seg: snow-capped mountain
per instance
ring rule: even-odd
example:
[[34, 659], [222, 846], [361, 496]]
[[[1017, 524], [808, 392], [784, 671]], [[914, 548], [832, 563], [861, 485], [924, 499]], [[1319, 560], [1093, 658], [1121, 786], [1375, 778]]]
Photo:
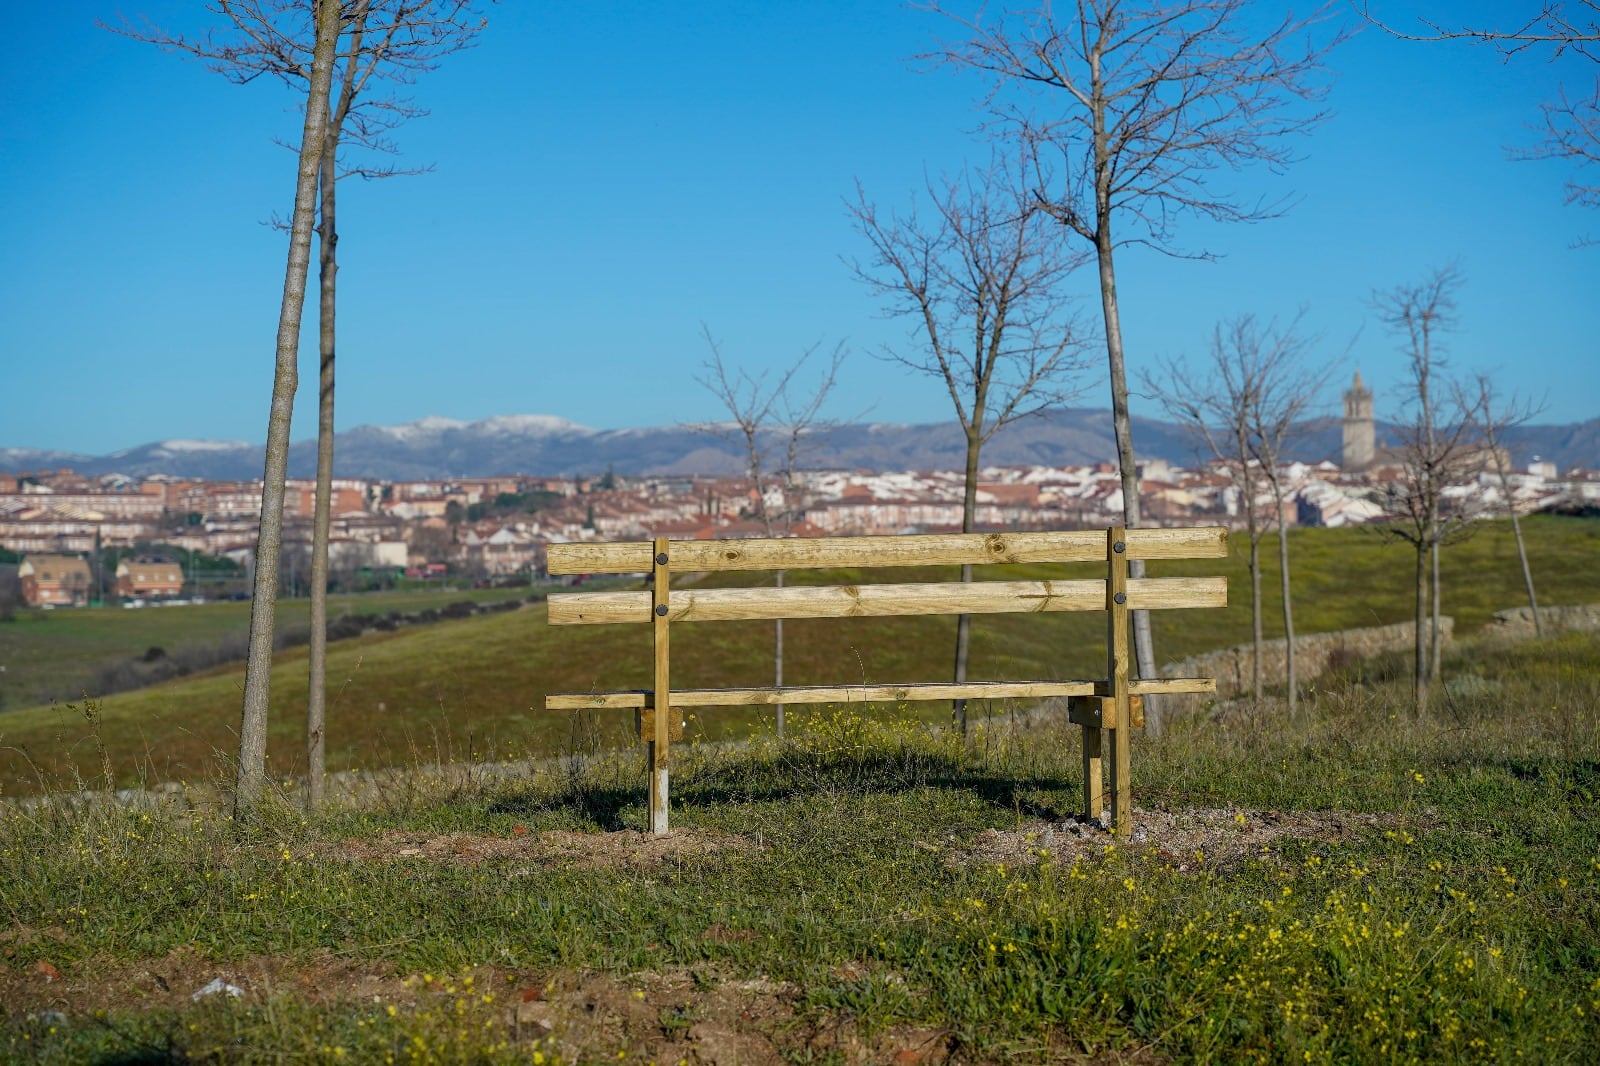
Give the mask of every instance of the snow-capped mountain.
[[[727, 428], [673, 426], [599, 430], [553, 415], [515, 413], [469, 422], [434, 416], [395, 426], [360, 426], [336, 436], [336, 473], [341, 476], [397, 479], [508, 474], [595, 474], [610, 468], [621, 474], [732, 474], [745, 468], [741, 447], [716, 431]], [[21, 471], [69, 466], [86, 474], [171, 475], [223, 480], [249, 480], [262, 475], [263, 446], [237, 441], [169, 439], [99, 457], [59, 451], [0, 447], [0, 470]], [[815, 437], [805, 459], [806, 466], [877, 471], [955, 469], [963, 462], [963, 435], [954, 423], [912, 424], [866, 423], [839, 426]], [[998, 433], [983, 449], [985, 465], [1079, 465], [1113, 461], [1115, 454], [1108, 411], [1066, 408], [1015, 424]], [[1564, 469], [1576, 465], [1600, 468], [1600, 418], [1576, 425], [1524, 427], [1508, 435], [1514, 460], [1521, 465], [1537, 454]], [[1185, 431], [1160, 421], [1134, 418], [1134, 437], [1141, 456], [1189, 466], [1198, 455]], [[1308, 422], [1291, 457], [1312, 461], [1339, 458], [1340, 436], [1337, 419]], [[315, 466], [315, 442], [301, 440], [290, 447], [290, 476], [312, 477]]]
[[83, 464], [99, 461], [92, 457], [81, 454], [55, 450], [22, 448], [0, 448], [0, 470], [39, 470], [66, 467], [83, 470]]

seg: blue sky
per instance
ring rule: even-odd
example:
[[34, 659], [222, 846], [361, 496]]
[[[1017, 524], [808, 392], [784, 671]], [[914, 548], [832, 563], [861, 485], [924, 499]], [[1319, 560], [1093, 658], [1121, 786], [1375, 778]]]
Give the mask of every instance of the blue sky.
[[[924, 177], [988, 157], [974, 130], [981, 81], [912, 60], [952, 26], [895, 2], [506, 3], [471, 52], [449, 57], [414, 89], [431, 114], [399, 130], [405, 164], [434, 164], [427, 176], [341, 185], [339, 426], [541, 412], [604, 428], [705, 420], [720, 412], [693, 377], [705, 356], [702, 322], [721, 340], [728, 361], [756, 368], [788, 362], [811, 343], [847, 341], [854, 353], [841, 378], [840, 410], [891, 422], [949, 418], [942, 389], [872, 355], [907, 340], [903, 322], [887, 321], [840, 260], [863, 251], [842, 205], [857, 178], [883, 206], [905, 205]], [[239, 88], [196, 65], [94, 27], [125, 12], [180, 31], [204, 26], [198, 2], [65, 0], [13, 12], [14, 48], [0, 75], [0, 361], [0, 445], [102, 452], [167, 438], [263, 439], [286, 237], [260, 223], [291, 204], [294, 157], [272, 140], [299, 138], [291, 92], [266, 81]], [[1507, 63], [1481, 47], [1400, 42], [1368, 29], [1334, 55], [1333, 119], [1298, 146], [1305, 158], [1284, 177], [1219, 174], [1226, 190], [1297, 197], [1288, 218], [1246, 227], [1185, 223], [1179, 241], [1223, 256], [1209, 264], [1127, 249], [1118, 265], [1131, 369], [1163, 356], [1201, 355], [1214, 322], [1244, 311], [1289, 318], [1302, 306], [1326, 353], [1375, 385], [1380, 415], [1397, 405], [1401, 358], [1369, 310], [1371, 292], [1457, 262], [1466, 280], [1449, 356], [1457, 372], [1496, 371], [1503, 386], [1546, 401], [1545, 422], [1600, 416], [1600, 248], [1571, 249], [1576, 237], [1600, 235], [1600, 214], [1562, 205], [1565, 163], [1508, 161], [1505, 146], [1530, 143], [1538, 102], [1559, 84], [1592, 85], [1593, 65], [1527, 57]], [[1460, 4], [1383, 0], [1374, 7], [1395, 20], [1428, 8], [1489, 21], [1533, 3]], [[315, 313], [309, 305], [294, 437], [314, 435]], [[1077, 277], [1086, 313], [1096, 309], [1092, 271]], [[1084, 405], [1106, 404], [1104, 381], [1088, 378]]]

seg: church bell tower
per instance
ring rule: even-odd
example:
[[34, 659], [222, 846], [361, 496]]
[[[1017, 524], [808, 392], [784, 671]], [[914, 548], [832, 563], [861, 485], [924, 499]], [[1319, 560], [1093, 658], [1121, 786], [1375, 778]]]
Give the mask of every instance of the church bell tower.
[[1363, 383], [1360, 373], [1356, 370], [1351, 388], [1343, 395], [1342, 452], [1342, 469], [1347, 473], [1361, 472], [1370, 467], [1375, 457], [1375, 423], [1373, 413], [1373, 394]]

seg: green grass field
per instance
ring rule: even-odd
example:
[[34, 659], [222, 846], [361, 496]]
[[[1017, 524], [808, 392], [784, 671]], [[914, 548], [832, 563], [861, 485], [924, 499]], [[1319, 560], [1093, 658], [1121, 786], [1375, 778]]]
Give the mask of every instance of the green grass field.
[[[548, 627], [542, 606], [333, 644], [329, 664], [328, 767], [339, 769], [558, 752], [569, 742], [569, 717], [542, 710], [546, 692], [649, 686], [649, 629], [638, 626]], [[121, 783], [209, 776], [218, 770], [217, 755], [235, 749], [242, 671], [228, 668], [99, 701], [100, 733]], [[1386, 542], [1367, 530], [1303, 530], [1293, 534], [1298, 627], [1303, 633], [1396, 622], [1410, 617], [1412, 558], [1405, 546]], [[938, 680], [949, 676], [953, 618], [792, 621], [786, 628], [785, 680], [792, 684]], [[986, 679], [1097, 676], [1103, 672], [1103, 615], [1065, 614], [975, 617], [971, 676]], [[81, 706], [36, 707], [0, 715], [0, 792], [33, 791], [40, 778], [97, 774], [100, 764]], [[1444, 556], [1444, 604], [1464, 636], [1524, 596], [1508, 526], [1487, 523], [1474, 538], [1449, 548]], [[674, 681], [686, 687], [760, 684], [770, 678], [770, 625], [713, 623], [674, 630]], [[1546, 604], [1600, 603], [1600, 521], [1541, 517], [1526, 524], [1537, 580]], [[1152, 573], [1225, 573], [1230, 580], [1230, 608], [1155, 614], [1156, 647], [1166, 660], [1249, 640], [1248, 585], [1237, 537], [1230, 559], [1151, 566]], [[268, 755], [275, 772], [291, 776], [300, 768], [305, 699], [305, 652], [282, 653], [274, 672]], [[768, 716], [753, 711], [706, 712], [692, 724], [704, 737], [745, 736]], [[632, 716], [618, 711], [601, 722], [611, 740], [621, 743]], [[1276, 581], [1268, 574], [1268, 634], [1278, 634]], [[907, 580], [907, 571], [878, 571], [878, 580]], [[1012, 576], [992, 567], [983, 576]]]
[[[1134, 746], [1134, 789], [1144, 837], [1068, 832], [1081, 789], [1075, 730], [1050, 717], [985, 722], [967, 743], [919, 724], [816, 709], [786, 742], [679, 747], [670, 837], [644, 837], [643, 771], [632, 752], [491, 783], [425, 777], [307, 820], [287, 804], [243, 828], [216, 812], [60, 805], [0, 808], [0, 1056], [16, 1062], [817, 1063], [1420, 1063], [1593, 1062], [1600, 1026], [1600, 635], [1573, 633], [1539, 642], [1459, 645], [1430, 716], [1413, 719], [1404, 683], [1322, 687], [1294, 722], [1187, 720]], [[191, 999], [214, 979], [242, 992]]]
[[[131, 609], [115, 607], [20, 611], [15, 619], [0, 624], [0, 711], [46, 702], [50, 695], [80, 695], [95, 670], [107, 663], [137, 657], [156, 646], [170, 652], [189, 646], [214, 644], [229, 637], [242, 637], [248, 632], [250, 605], [245, 602], [219, 602], [203, 604]], [[488, 602], [527, 595], [527, 589], [448, 590], [429, 588], [329, 596], [329, 618], [351, 613], [413, 612], [463, 600]], [[302, 598], [280, 600], [278, 616], [282, 628], [306, 627], [310, 601]]]

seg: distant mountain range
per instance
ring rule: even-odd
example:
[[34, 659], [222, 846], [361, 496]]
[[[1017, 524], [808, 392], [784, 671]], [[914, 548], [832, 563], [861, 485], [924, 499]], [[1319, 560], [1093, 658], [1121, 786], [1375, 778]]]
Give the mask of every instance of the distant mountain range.
[[[336, 469], [338, 476], [396, 480], [515, 474], [599, 474], [608, 469], [631, 475], [738, 473], [744, 466], [740, 447], [710, 432], [683, 426], [597, 430], [549, 415], [507, 415], [471, 422], [432, 417], [397, 426], [360, 426], [336, 436]], [[262, 475], [263, 445], [235, 441], [167, 440], [100, 456], [45, 450], [0, 448], [0, 469], [12, 472], [70, 467], [89, 475], [119, 473], [134, 477], [162, 474], [220, 480], [249, 480]], [[953, 422], [926, 424], [851, 423], [816, 436], [803, 459], [806, 467], [880, 471], [960, 469], [965, 448], [960, 428]], [[1115, 461], [1109, 411], [1063, 408], [1007, 427], [984, 446], [984, 465], [1080, 465]], [[1521, 466], [1537, 455], [1565, 470], [1574, 466], [1600, 469], [1600, 420], [1567, 425], [1528, 426], [1507, 435], [1514, 462]], [[1140, 456], [1191, 466], [1198, 455], [1195, 443], [1184, 429], [1156, 420], [1134, 417], [1134, 438]], [[1340, 458], [1340, 423], [1331, 417], [1303, 424], [1291, 456], [1308, 461]], [[291, 446], [290, 476], [314, 476], [315, 442], [301, 441]]]

